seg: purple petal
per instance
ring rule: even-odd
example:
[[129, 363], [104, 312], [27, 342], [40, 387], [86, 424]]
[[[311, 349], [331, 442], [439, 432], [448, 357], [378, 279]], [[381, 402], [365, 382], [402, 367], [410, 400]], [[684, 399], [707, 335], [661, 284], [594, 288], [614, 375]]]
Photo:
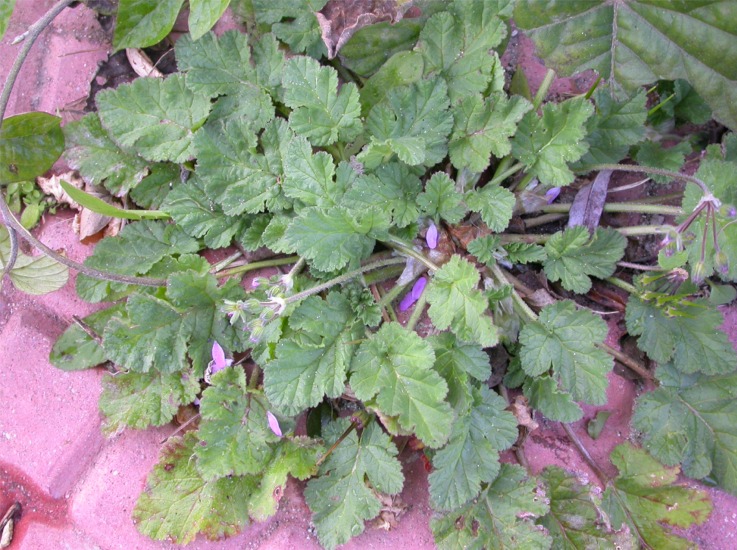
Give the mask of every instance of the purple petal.
[[428, 280], [424, 277], [420, 277], [415, 283], [411, 291], [407, 293], [401, 301], [399, 307], [399, 311], [403, 312], [409, 309], [419, 298], [424, 290]]
[[213, 341], [212, 354], [213, 367], [212, 372], [216, 372], [228, 366], [225, 356], [224, 351], [217, 341]]
[[431, 249], [436, 249], [438, 242], [438, 230], [435, 224], [431, 222], [427, 230], [426, 235], [426, 240], [427, 246]]
[[547, 199], [547, 203], [550, 204], [556, 200], [560, 194], [562, 188], [558, 187], [553, 187], [546, 191], [545, 195]]
[[282, 438], [282, 432], [277, 419], [271, 411], [267, 411], [267, 418], [269, 426], [273, 433]]

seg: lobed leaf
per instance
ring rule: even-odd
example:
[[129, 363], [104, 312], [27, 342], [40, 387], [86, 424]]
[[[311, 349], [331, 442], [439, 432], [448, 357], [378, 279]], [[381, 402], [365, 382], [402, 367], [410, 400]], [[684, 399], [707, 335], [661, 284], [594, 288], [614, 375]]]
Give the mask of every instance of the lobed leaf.
[[606, 278], [612, 275], [616, 268], [616, 263], [623, 257], [626, 244], [626, 238], [614, 229], [598, 227], [592, 237], [585, 226], [576, 226], [552, 235], [545, 244], [546, 259], [543, 264], [547, 278], [553, 282], [560, 281], [563, 287], [577, 293], [585, 293], [590, 290], [592, 283], [590, 277]]
[[426, 297], [430, 306], [428, 314], [434, 325], [440, 330], [450, 329], [462, 341], [478, 343], [485, 347], [494, 346], [498, 340], [497, 330], [488, 314], [488, 301], [477, 287], [481, 276], [472, 264], [455, 254], [447, 263], [436, 272], [426, 291]]
[[95, 97], [102, 124], [114, 141], [125, 147], [130, 147], [147, 160], [154, 161], [169, 161], [181, 163], [194, 157], [193, 136], [210, 111], [211, 105], [207, 96], [195, 94], [185, 86], [185, 75], [177, 74], [164, 79], [152, 78], [140, 78], [129, 84], [124, 84], [113, 90], [103, 90]]
[[578, 310], [572, 301], [562, 301], [544, 307], [540, 313], [538, 321], [526, 324], [520, 332], [519, 340], [521, 345], [520, 356], [522, 368], [530, 376], [539, 376], [552, 369], [555, 379], [562, 389], [570, 393], [574, 400], [595, 404], [602, 404], [606, 402], [607, 373], [613, 368], [613, 360], [608, 354], [595, 346], [604, 342], [607, 334], [607, 327], [604, 321], [587, 310]]
[[502, 232], [507, 228], [512, 217], [516, 201], [515, 195], [510, 191], [500, 185], [486, 185], [482, 189], [469, 192], [466, 196], [466, 203], [471, 211], [479, 212], [483, 221], [493, 232]]
[[547, 513], [549, 509], [544, 493], [533, 478], [529, 478], [523, 467], [502, 463], [499, 474], [491, 484], [481, 492], [478, 498], [458, 509], [432, 520], [430, 524], [436, 544], [441, 550], [463, 548], [486, 548], [493, 550], [520, 548], [535, 550], [545, 550], [551, 547], [552, 541], [549, 535], [534, 524], [534, 519]]
[[444, 399], [448, 390], [446, 382], [432, 369], [435, 357], [432, 347], [415, 333], [406, 330], [398, 324], [393, 322], [384, 324], [379, 330], [360, 346], [351, 364], [350, 384], [356, 396], [364, 402], [373, 398], [383, 414], [390, 416], [398, 416], [400, 426], [406, 430], [412, 430], [427, 446], [438, 447], [446, 441], [451, 430], [452, 414], [450, 407]]
[[690, 477], [698, 479], [711, 475], [721, 487], [737, 495], [737, 402], [734, 398], [737, 387], [737, 376], [733, 373], [715, 375], [695, 374], [686, 374], [669, 363], [658, 367], [656, 374], [660, 381], [659, 388], [642, 396], [638, 399], [633, 418], [633, 426], [643, 433], [643, 445], [653, 456], [668, 466], [682, 465], [684, 473]]
[[467, 210], [463, 203], [463, 196], [455, 189], [455, 184], [445, 172], [435, 172], [426, 183], [425, 190], [417, 198], [417, 203], [425, 215], [436, 219], [442, 219], [452, 224], [458, 223], [465, 215]]
[[[399, 453], [388, 435], [383, 432], [377, 423], [373, 422], [366, 427], [360, 435], [353, 431], [347, 435], [329, 456], [320, 469], [320, 475], [308, 481], [304, 493], [305, 499], [313, 514], [313, 519], [320, 541], [325, 548], [333, 549], [364, 531], [364, 522], [377, 516], [381, 509], [381, 502], [372, 489], [395, 495], [401, 491], [404, 481], [401, 465], [395, 456]], [[322, 430], [327, 445], [335, 443], [351, 423], [346, 419], [340, 419], [329, 424]]]
[[428, 478], [430, 486], [430, 497], [433, 508], [437, 510], [454, 510], [464, 505], [481, 493], [482, 484], [492, 482], [500, 471], [499, 452], [507, 449], [513, 445], [517, 438], [517, 420], [513, 414], [505, 410], [507, 404], [504, 399], [486, 387], [474, 391], [470, 411], [459, 416], [454, 423], [451, 432], [449, 442], [435, 454], [432, 461], [434, 469]]
[[641, 546], [653, 548], [670, 548], [679, 549], [694, 548], [691, 542], [672, 533], [663, 526], [667, 525], [684, 528], [705, 522], [712, 509], [712, 504], [706, 491], [675, 485], [679, 469], [664, 467], [644, 451], [626, 443], [616, 447], [610, 456], [612, 462], [619, 471], [617, 478], [609, 484], [603, 496], [603, 509], [609, 517], [613, 528], [619, 530], [626, 526], [639, 540]]
[[577, 97], [556, 104], [548, 103], [543, 106], [541, 119], [535, 112], [530, 111], [521, 119], [512, 142], [512, 155], [527, 166], [527, 173], [537, 177], [542, 184], [550, 186], [565, 186], [573, 182], [575, 176], [568, 165], [580, 159], [588, 151], [588, 146], [584, 139], [586, 135], [586, 122], [593, 113], [593, 107], [584, 97]]

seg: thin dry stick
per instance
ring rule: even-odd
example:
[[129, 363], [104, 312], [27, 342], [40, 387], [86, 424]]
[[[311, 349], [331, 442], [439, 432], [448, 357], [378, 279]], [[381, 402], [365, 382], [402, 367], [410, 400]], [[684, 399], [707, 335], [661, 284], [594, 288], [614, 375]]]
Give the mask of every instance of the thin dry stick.
[[609, 478], [598, 465], [575, 433], [567, 423], [560, 423], [568, 437], [577, 449], [581, 456], [603, 485], [606, 486], [610, 480]]

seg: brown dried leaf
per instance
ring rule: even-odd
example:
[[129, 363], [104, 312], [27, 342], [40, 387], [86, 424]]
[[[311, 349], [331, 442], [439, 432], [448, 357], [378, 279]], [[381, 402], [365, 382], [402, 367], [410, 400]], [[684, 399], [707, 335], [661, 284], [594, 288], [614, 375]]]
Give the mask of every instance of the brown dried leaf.
[[591, 233], [597, 228], [603, 211], [603, 207], [606, 201], [608, 186], [613, 171], [607, 170], [602, 170], [597, 175], [594, 181], [579, 190], [574, 200], [569, 213], [568, 227], [581, 226], [587, 227]]
[[128, 48], [125, 50], [126, 56], [134, 72], [141, 77], [152, 77], [163, 78], [164, 76], [155, 66], [151, 60], [143, 50], [135, 48]]
[[328, 59], [333, 59], [339, 51], [352, 36], [356, 32], [361, 28], [376, 23], [387, 21], [394, 23], [402, 19], [405, 12], [410, 6], [408, 2], [398, 8], [396, 0], [329, 0], [322, 10], [316, 14], [322, 33], [323, 40], [328, 50]]
[[514, 401], [510, 406], [511, 411], [517, 419], [519, 425], [527, 428], [531, 432], [539, 428], [539, 424], [533, 419], [527, 398], [521, 394], [515, 397]]
[[39, 177], [36, 179], [36, 183], [43, 192], [48, 195], [53, 196], [57, 203], [61, 205], [65, 204], [75, 210], [80, 210], [80, 205], [75, 202], [62, 188], [60, 184], [62, 180], [79, 189], [85, 189], [85, 183], [78, 173], [73, 171], [69, 171], [58, 175], [53, 175], [49, 178]]

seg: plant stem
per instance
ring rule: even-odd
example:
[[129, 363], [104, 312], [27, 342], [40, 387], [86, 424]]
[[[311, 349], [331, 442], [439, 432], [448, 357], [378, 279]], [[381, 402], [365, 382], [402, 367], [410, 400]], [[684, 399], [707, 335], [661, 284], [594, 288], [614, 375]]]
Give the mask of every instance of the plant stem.
[[219, 262], [211, 267], [210, 272], [214, 274], [230, 265], [244, 255], [242, 252], [238, 251], [224, 259]]
[[609, 478], [598, 465], [591, 456], [590, 454], [581, 441], [569, 425], [565, 423], [561, 423], [561, 425], [572, 443], [573, 443], [584, 460], [603, 485], [604, 487], [610, 482]]
[[654, 376], [643, 366], [638, 362], [624, 353], [604, 343], [596, 345], [598, 347], [606, 352], [622, 364], [630, 369], [642, 378], [651, 382], [655, 382]]
[[543, 102], [555, 77], [555, 73], [556, 72], [549, 68], [533, 100], [533, 111], [539, 109]]
[[401, 285], [398, 284], [391, 288], [381, 299], [379, 303], [380, 307], [386, 307], [401, 294], [404, 290], [409, 284], [409, 282]]
[[[679, 207], [656, 204], [647, 204], [635, 202], [622, 202], [620, 203], [605, 203], [603, 207], [603, 211], [612, 213], [617, 212], [630, 212], [669, 215], [683, 215], [683, 210]], [[552, 204], [541, 207], [540, 211], [548, 213], [566, 213], [570, 211], [573, 203], [564, 203], [560, 204]]]
[[495, 173], [493, 178], [486, 185], [495, 185], [502, 182], [512, 175], [524, 168], [524, 166], [522, 163], [518, 163], [509, 168], [505, 168], [502, 172], [500, 169], [504, 163], [504, 161], [512, 157], [506, 157], [502, 162]]
[[634, 165], [614, 164], [599, 164], [585, 167], [588, 171], [597, 171], [608, 170], [633, 172], [660, 175], [674, 179], [678, 179], [698, 185], [707, 196], [713, 195], [707, 185], [700, 179], [693, 176], [672, 171], [658, 168]]
[[558, 221], [565, 218], [565, 214], [550, 213], [539, 216], [531, 218], [525, 219], [524, 222], [525, 228], [528, 229], [539, 226]]
[[315, 466], [319, 467], [345, 439], [353, 431], [361, 424], [365, 427], [374, 418], [368, 415], [365, 411], [359, 411], [354, 414], [350, 425], [322, 456], [317, 461]]
[[643, 225], [641, 226], [636, 226], [617, 228], [618, 232], [625, 236], [637, 236], [648, 235], [669, 234], [675, 230], [672, 226], [666, 225]]
[[353, 271], [346, 273], [328, 281], [310, 288], [286, 298], [286, 304], [297, 302], [312, 295], [319, 293], [334, 286], [348, 281], [366, 272], [383, 267], [391, 265], [395, 265], [406, 262], [406, 258], [389, 258], [371, 263]]
[[604, 279], [611, 284], [625, 291], [630, 294], [637, 294], [638, 292], [635, 286], [617, 277], [609, 277]]
[[407, 323], [405, 328], [410, 331], [413, 331], [423, 312], [425, 308], [426, 302], [426, 292], [423, 292], [415, 304], [413, 311]]
[[440, 268], [436, 264], [417, 251], [408, 243], [403, 242], [400, 238], [390, 235], [388, 241], [382, 241], [388, 246], [407, 256], [409, 256], [419, 261], [428, 267], [433, 272], [438, 270]]
[[518, 292], [516, 287], [511, 279], [511, 275], [506, 274], [497, 264], [493, 264], [489, 269], [497, 281], [501, 284], [513, 284], [512, 297], [514, 303], [521, 312], [532, 322], [538, 321], [538, 316], [523, 299]]
[[621, 261], [616, 263], [617, 265], [624, 268], [632, 269], [642, 271], [669, 271], [657, 265], [653, 266], [648, 266], [629, 262]]
[[244, 273], [258, 269], [286, 265], [294, 263], [299, 261], [300, 257], [295, 255], [283, 258], [276, 258], [255, 262], [249, 263], [236, 267], [215, 273], [214, 274], [217, 278], [221, 278]]

